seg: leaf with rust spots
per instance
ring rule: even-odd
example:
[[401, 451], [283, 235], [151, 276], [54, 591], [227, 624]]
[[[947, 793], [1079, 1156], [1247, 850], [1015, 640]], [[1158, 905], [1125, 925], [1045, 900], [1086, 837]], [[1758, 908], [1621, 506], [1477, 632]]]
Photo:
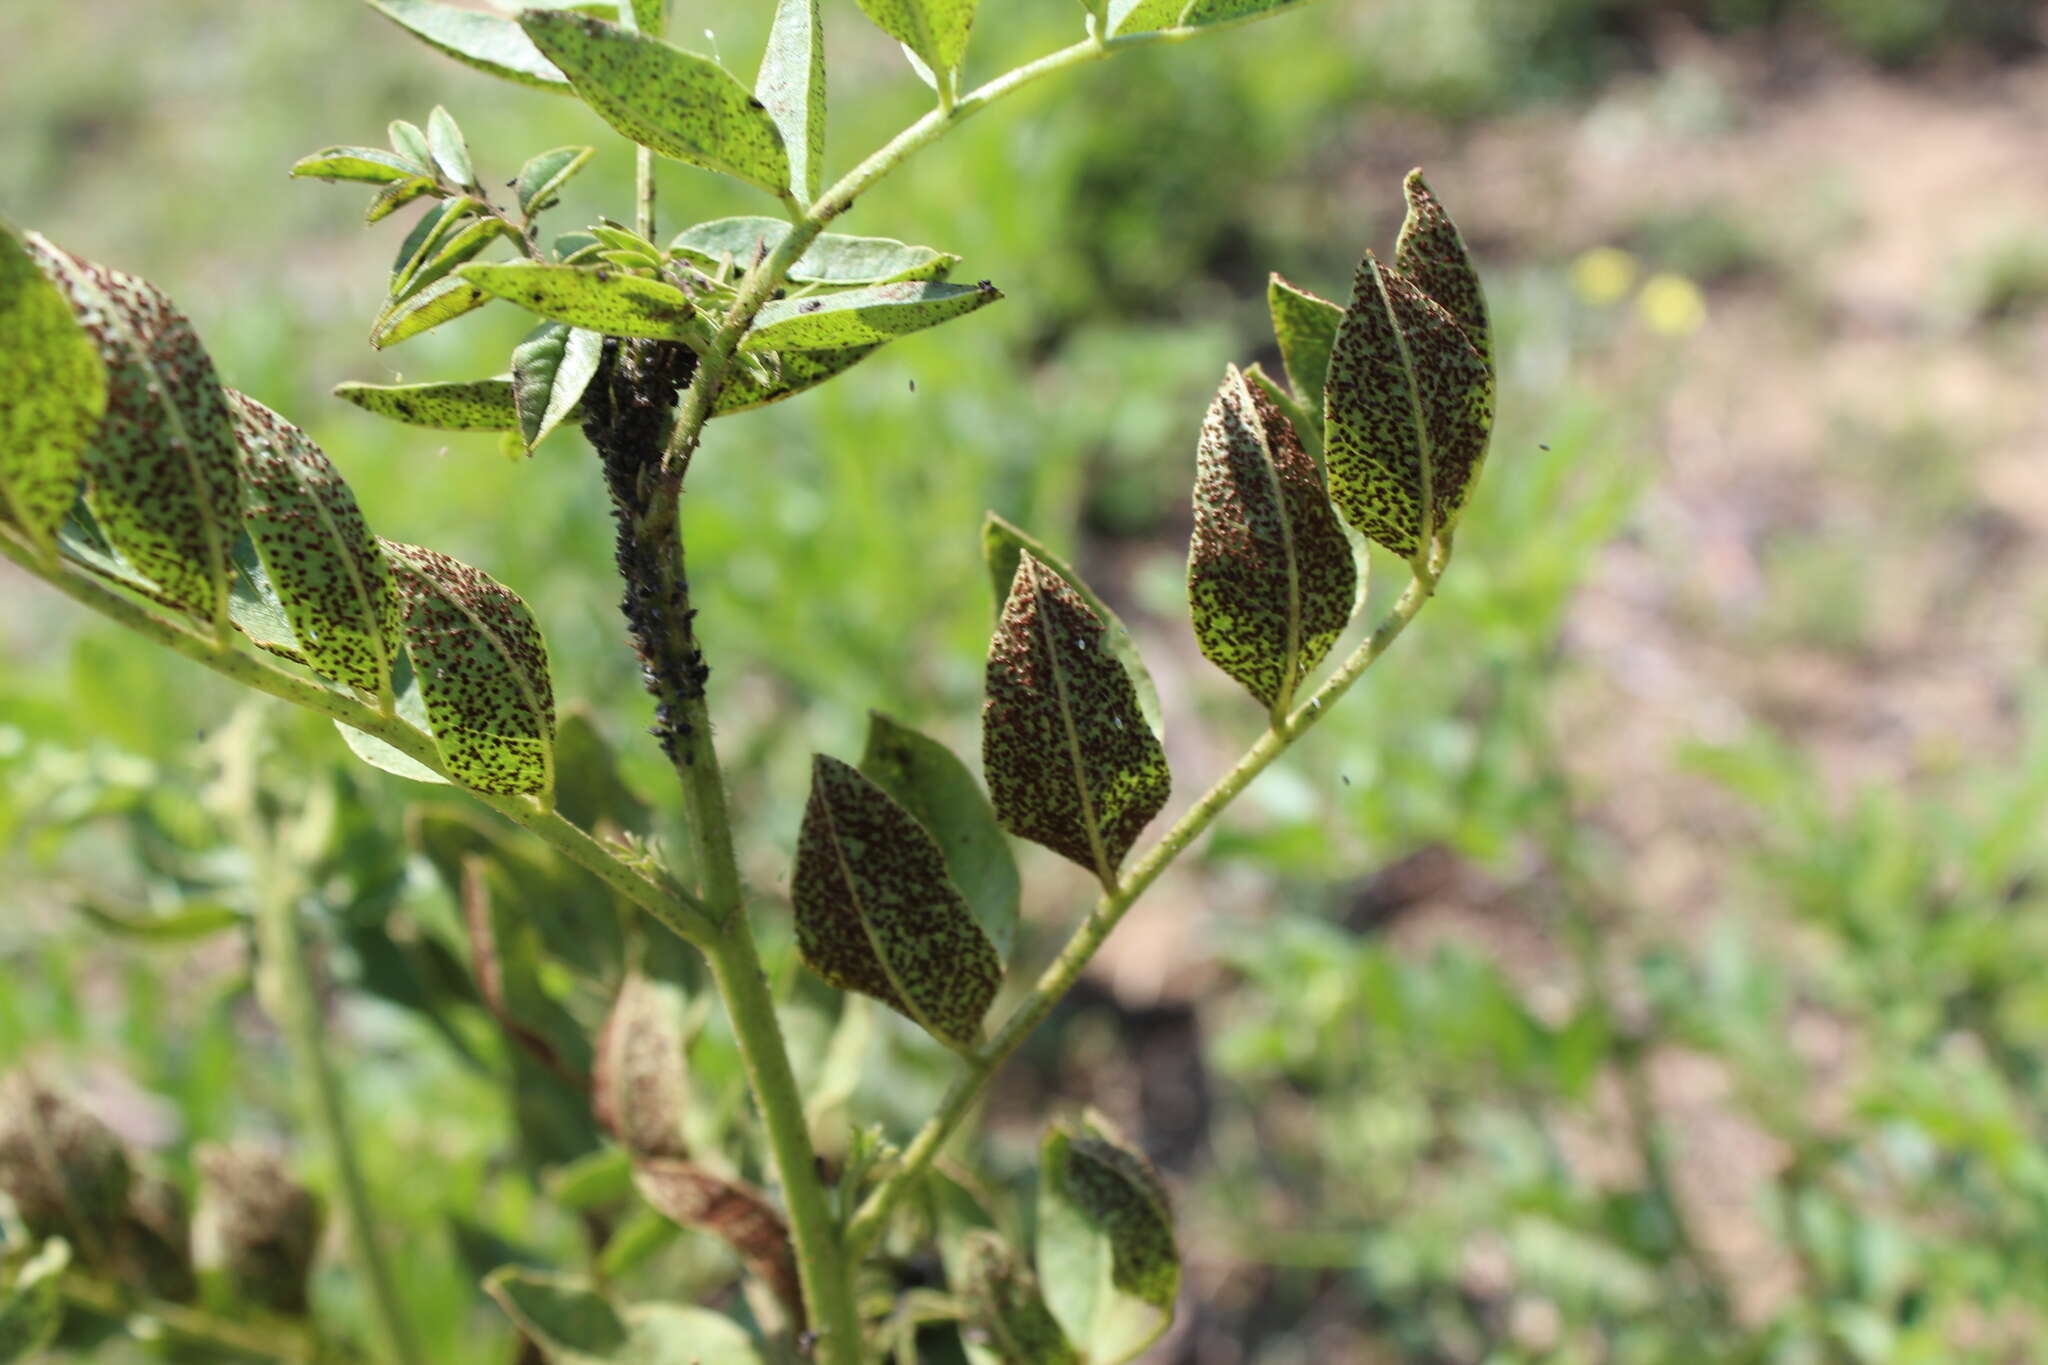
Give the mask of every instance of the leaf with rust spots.
[[818, 197], [822, 177], [827, 95], [825, 61], [818, 0], [779, 0], [755, 86], [755, 94], [780, 131], [790, 165], [789, 188], [801, 203], [808, 204]]
[[374, 349], [383, 349], [483, 306], [493, 297], [459, 276], [449, 276], [400, 301], [387, 305], [373, 325], [369, 340]]
[[1111, 651], [1103, 623], [1064, 579], [1027, 552], [1023, 553], [988, 654], [984, 731], [984, 768], [998, 817], [1011, 833], [1038, 842], [1096, 874], [1106, 887], [1115, 885], [1117, 869], [1140, 831], [1160, 811], [1171, 789], [1164, 751], [1144, 718], [1129, 674]]
[[655, 1159], [635, 1162], [634, 1186], [653, 1209], [680, 1225], [705, 1230], [727, 1242], [752, 1272], [769, 1285], [797, 1323], [803, 1322], [805, 1314], [794, 1252], [786, 1224], [762, 1193], [743, 1183], [723, 1178], [685, 1160]]
[[500, 16], [430, 0], [366, 0], [374, 9], [439, 51], [477, 69], [517, 83], [565, 94], [570, 93], [568, 80], [541, 53], [516, 23]]
[[782, 197], [790, 182], [790, 162], [780, 129], [768, 110], [715, 61], [596, 18], [566, 10], [526, 10], [518, 21], [540, 50], [562, 70], [591, 108], [628, 139], [659, 154], [736, 177]]
[[432, 732], [452, 779], [474, 789], [503, 795], [550, 794], [553, 780], [554, 705], [545, 643], [525, 603], [486, 574], [433, 550], [383, 541], [402, 605], [406, 649], [419, 682]]
[[519, 429], [519, 418], [514, 399], [514, 382], [508, 378], [469, 381], [435, 382], [393, 386], [346, 382], [334, 386], [333, 394], [366, 411], [410, 425], [443, 430], [466, 431], [506, 431]]
[[800, 835], [791, 889], [799, 950], [806, 964], [832, 986], [873, 996], [956, 1048], [970, 1048], [981, 1040], [982, 1021], [1003, 977], [1000, 957], [949, 876], [939, 844], [899, 803], [851, 766], [818, 754]]
[[558, 322], [543, 324], [522, 340], [512, 353], [513, 376], [512, 387], [519, 431], [528, 455], [561, 423], [576, 414], [585, 390], [596, 374], [602, 356], [603, 338], [599, 333]]
[[[825, 233], [819, 235], [790, 268], [788, 278], [799, 284], [850, 286], [943, 278], [960, 259], [957, 255], [892, 239]], [[684, 230], [672, 240], [669, 250], [714, 271], [730, 264], [744, 272], [780, 245], [792, 228], [787, 220], [762, 216], [739, 216], [708, 221]]]
[[843, 373], [877, 350], [878, 344], [836, 350], [773, 352], [756, 352], [750, 356], [760, 372], [753, 375], [736, 366], [720, 390], [713, 416], [720, 417], [757, 408], [792, 397]]
[[1268, 300], [1275, 334], [1285, 370], [1296, 397], [1315, 414], [1319, 424], [1331, 353], [1344, 313], [1342, 306], [1294, 286], [1275, 272], [1269, 279]]
[[957, 285], [932, 281], [908, 281], [819, 296], [779, 300], [763, 307], [742, 343], [743, 350], [831, 350], [886, 342], [963, 316], [1004, 297], [993, 285]]
[[239, 460], [232, 421], [212, 363], [187, 319], [150, 283], [71, 256], [33, 233], [28, 247], [96, 346], [107, 377], [107, 400], [98, 430], [82, 457], [87, 501], [108, 543], [155, 585], [157, 597], [217, 629], [225, 621], [233, 573], [232, 546], [240, 530]]
[[1194, 630], [1203, 654], [1243, 685], [1278, 717], [1283, 717], [1299, 685], [1325, 657], [1350, 620], [1358, 577], [1352, 551], [1315, 469], [1284, 415], [1233, 366], [1229, 368], [1207, 415], [1199, 440], [1188, 576]]
[[1491, 367], [1494, 361], [1489, 314], [1478, 273], [1460, 233], [1417, 169], [1410, 172], [1403, 184], [1409, 209], [1396, 244], [1395, 269], [1415, 282], [1420, 290], [1450, 313], [1482, 359]]
[[491, 296], [505, 299], [545, 318], [606, 335], [683, 341], [702, 344], [705, 328], [687, 294], [671, 284], [604, 266], [579, 266], [531, 262], [463, 266], [456, 277]]
[[245, 524], [273, 592], [284, 609], [303, 659], [317, 672], [374, 699], [384, 695], [400, 645], [397, 601], [389, 570], [349, 488], [325, 453], [300, 430], [260, 403], [230, 389], [228, 394], [242, 455]]
[[1166, 1190], [1148, 1161], [1102, 1120], [1092, 1115], [1081, 1126], [1058, 1126], [1048, 1132], [1042, 1148], [1037, 1250], [1038, 1275], [1052, 1316], [1090, 1360], [1112, 1365], [1142, 1353], [1169, 1326], [1182, 1275]]
[[396, 303], [416, 295], [452, 274], [456, 269], [473, 260], [492, 244], [502, 239], [518, 237], [516, 230], [499, 218], [479, 218], [456, 231], [438, 236], [393, 279], [391, 297]]
[[79, 489], [83, 456], [100, 428], [108, 398], [108, 376], [98, 348], [78, 322], [65, 298], [43, 273], [20, 238], [0, 224], [0, 520], [21, 530], [31, 542], [51, 550]]
[[1403, 559], [1415, 560], [1454, 522], [1484, 453], [1490, 431], [1492, 372], [1454, 318], [1405, 276], [1383, 265], [1369, 252], [1358, 270], [1353, 296], [1333, 347], [1325, 396], [1325, 466], [1330, 495], [1346, 518], [1364, 534]]
[[966, 1234], [964, 1292], [974, 1324], [986, 1332], [998, 1358], [1007, 1365], [1081, 1365], [1081, 1358], [1047, 1308], [1035, 1277], [1018, 1262], [1018, 1258], [994, 1233], [979, 1229]]
[[636, 970], [626, 976], [597, 1038], [591, 1077], [591, 1101], [594, 1117], [637, 1157], [687, 1158], [683, 1124], [689, 1097], [684, 998], [674, 985], [652, 979]]

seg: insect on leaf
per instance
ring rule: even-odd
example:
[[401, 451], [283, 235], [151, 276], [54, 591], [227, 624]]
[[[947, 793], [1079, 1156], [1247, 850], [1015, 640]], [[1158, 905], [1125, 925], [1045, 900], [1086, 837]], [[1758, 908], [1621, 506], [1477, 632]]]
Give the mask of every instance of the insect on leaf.
[[518, 428], [529, 456], [556, 426], [573, 414], [597, 370], [602, 356], [603, 335], [561, 323], [546, 323], [532, 332], [513, 350], [513, 397], [516, 405]]
[[503, 298], [545, 318], [606, 335], [701, 342], [705, 331], [689, 296], [671, 284], [603, 266], [571, 266], [533, 261], [464, 266], [455, 277], [490, 296]]
[[756, 83], [755, 94], [780, 131], [790, 165], [789, 190], [803, 204], [816, 200], [821, 184], [826, 112], [826, 73], [818, 0], [779, 0]]
[[0, 399], [0, 519], [22, 531], [32, 543], [54, 549], [58, 532], [77, 497], [84, 454], [98, 431], [108, 402], [108, 377], [99, 350], [74, 316], [71, 306], [42, 272], [20, 238], [0, 224]]
[[815, 297], [782, 300], [763, 306], [741, 346], [747, 350], [832, 350], [884, 342], [963, 316], [1003, 297], [1000, 291], [988, 284], [966, 286], [927, 281], [907, 281]]
[[410, 425], [453, 431], [509, 431], [518, 429], [519, 421], [514, 399], [514, 381], [503, 378], [470, 381], [436, 382], [389, 386], [347, 382], [334, 386], [333, 394], [371, 413]]
[[569, 81], [543, 56], [515, 21], [497, 15], [429, 0], [366, 0], [374, 9], [436, 49], [475, 68], [517, 83], [569, 94]]

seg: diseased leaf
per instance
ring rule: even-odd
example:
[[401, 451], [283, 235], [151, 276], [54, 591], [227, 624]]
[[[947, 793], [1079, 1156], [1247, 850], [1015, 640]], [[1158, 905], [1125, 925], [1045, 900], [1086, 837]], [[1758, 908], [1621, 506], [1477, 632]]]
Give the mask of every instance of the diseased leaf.
[[585, 1280], [506, 1266], [485, 1277], [484, 1288], [554, 1365], [760, 1365], [760, 1357], [751, 1339], [739, 1325], [705, 1308], [658, 1303], [641, 1304], [618, 1310]]
[[54, 1237], [44, 1242], [14, 1275], [12, 1283], [0, 1289], [0, 1365], [35, 1360], [54, 1341], [65, 1318], [65, 1304], [61, 1281], [73, 1258], [68, 1242]]
[[372, 198], [366, 209], [365, 220], [367, 224], [375, 224], [413, 200], [436, 191], [435, 182], [424, 178], [389, 183]]
[[1207, 414], [1199, 442], [1188, 575], [1193, 625], [1201, 651], [1279, 717], [1284, 715], [1300, 684], [1326, 656], [1349, 621], [1358, 583], [1353, 553], [1315, 469], [1280, 410], [1232, 366]]
[[[337, 720], [335, 725], [347, 746], [359, 759], [386, 773], [419, 783], [448, 785], [446, 777], [383, 740]], [[424, 698], [410, 658], [401, 650], [394, 664], [391, 682], [397, 718], [414, 729], [431, 747], [432, 735]]]
[[383, 349], [483, 306], [493, 297], [458, 275], [444, 278], [401, 301], [388, 305], [374, 323], [369, 339], [373, 348]]
[[1106, 30], [1110, 37], [1173, 26], [1189, 0], [1109, 0], [1106, 16]]
[[804, 1305], [794, 1251], [786, 1223], [760, 1191], [684, 1160], [657, 1158], [640, 1160], [634, 1168], [634, 1186], [644, 1200], [661, 1215], [679, 1225], [704, 1230], [726, 1242], [756, 1276], [768, 1285], [798, 1324], [804, 1320]]
[[20, 238], [0, 224], [0, 400], [0, 520], [19, 529], [32, 542], [49, 550], [78, 495], [83, 457], [100, 428], [108, 400], [108, 375], [97, 346], [79, 323], [66, 299], [42, 272]]
[[478, 790], [506, 795], [549, 794], [552, 788], [553, 696], [544, 641], [524, 602], [482, 572], [432, 550], [383, 541], [403, 609], [405, 641], [435, 739], [452, 779]]
[[340, 146], [327, 148], [304, 157], [294, 164], [289, 173], [296, 178], [313, 178], [336, 182], [353, 182], [387, 184], [433, 176], [432, 166], [415, 162], [400, 154], [382, 149]]
[[756, 352], [751, 357], [760, 371], [758, 377], [736, 366], [719, 394], [713, 416], [726, 416], [784, 400], [839, 375], [878, 349], [877, 344], [837, 350], [819, 351]]
[[860, 7], [879, 28], [902, 44], [934, 73], [952, 73], [959, 65], [965, 53], [978, 0], [859, 0]]
[[389, 297], [398, 302], [451, 273], [455, 268], [473, 258], [500, 236], [512, 233], [499, 218], [480, 218], [464, 226], [463, 221], [473, 210], [476, 202], [465, 197], [448, 202], [423, 215], [402, 245], [399, 258], [395, 263]]
[[435, 382], [389, 386], [350, 382], [335, 385], [333, 394], [369, 412], [410, 425], [454, 431], [512, 431], [520, 428], [512, 379], [498, 378], [473, 381]]
[[869, 779], [839, 760], [817, 755], [791, 886], [799, 950], [806, 964], [836, 988], [872, 995], [955, 1047], [970, 1048], [980, 1042], [983, 1019], [1002, 978], [1001, 960], [948, 875], [940, 847], [906, 810]]
[[475, 187], [476, 177], [465, 140], [456, 122], [444, 106], [437, 105], [431, 112], [426, 130], [430, 150], [435, 164], [448, 182], [459, 187]]
[[980, 1229], [967, 1233], [965, 1282], [964, 1291], [972, 1309], [974, 1323], [987, 1333], [998, 1358], [1006, 1365], [1081, 1365], [1081, 1358], [1047, 1308], [1036, 1281], [998, 1236]]
[[431, 257], [420, 264], [407, 283], [403, 294], [409, 296], [446, 277], [458, 268], [472, 260], [493, 243], [504, 238], [517, 238], [516, 230], [499, 218], [482, 218], [470, 224], [448, 239]]
[[630, 970], [621, 985], [596, 1041], [591, 1078], [591, 1100], [594, 1117], [636, 1157], [687, 1158], [683, 1121], [689, 1101], [685, 999], [673, 985]]
[[1019, 879], [1013, 856], [990, 803], [966, 765], [944, 746], [878, 712], [870, 712], [866, 744], [859, 771], [915, 818], [939, 845], [948, 874], [1001, 960], [1007, 960], [1015, 933], [1019, 899]]
[[559, 10], [528, 10], [519, 21], [541, 50], [569, 76], [577, 91], [601, 117], [629, 139], [660, 154], [745, 180], [779, 196], [786, 194], [791, 169], [779, 129], [767, 109], [715, 61], [585, 15]]
[[1331, 352], [1344, 312], [1341, 306], [1292, 285], [1276, 273], [1270, 277], [1268, 299], [1274, 330], [1287, 375], [1298, 401], [1314, 412], [1319, 427]]
[[238, 460], [232, 422], [211, 362], [187, 319], [150, 283], [71, 256], [33, 233], [27, 243], [97, 348], [107, 377], [107, 402], [97, 434], [83, 456], [86, 499], [108, 543], [156, 585], [158, 597], [217, 627], [225, 620], [233, 572], [232, 545], [240, 530]]
[[569, 81], [538, 50], [517, 23], [500, 16], [430, 0], [366, 0], [374, 9], [443, 53], [476, 68], [516, 83], [568, 94]]
[[1139, 832], [1163, 806], [1171, 786], [1164, 753], [1143, 716], [1129, 675], [1110, 650], [1106, 627], [1063, 578], [1026, 551], [1020, 558], [1016, 577], [993, 638], [987, 665], [987, 699], [984, 709], [984, 766], [997, 816], [1011, 833], [1038, 842], [1096, 874], [1105, 886], [1114, 886], [1118, 867]]
[[465, 266], [456, 276], [488, 295], [503, 298], [541, 316], [606, 335], [701, 342], [704, 328], [688, 295], [671, 284], [603, 266], [573, 266], [533, 262]]
[[1154, 1342], [1170, 1323], [1180, 1281], [1180, 1259], [1173, 1238], [1171, 1209], [1162, 1183], [1147, 1161], [1103, 1124], [1093, 1119], [1078, 1128], [1057, 1127], [1048, 1132], [1042, 1149], [1037, 1254], [1039, 1276], [1051, 1314], [1090, 1361], [1110, 1365], [1133, 1358]]
[[1180, 15], [1179, 24], [1186, 27], [1200, 27], [1227, 22], [1307, 4], [1310, 0], [1192, 0]]
[[248, 396], [229, 390], [242, 456], [245, 524], [272, 587], [282, 605], [305, 661], [317, 672], [373, 698], [381, 697], [399, 649], [398, 608], [389, 570], [349, 488], [324, 452], [296, 427]]
[[1022, 555], [1027, 551], [1068, 585], [1101, 621], [1108, 633], [1110, 650], [1129, 674], [1144, 718], [1154, 734], [1164, 739], [1163, 715], [1156, 685], [1127, 626], [1113, 609], [1092, 590], [1068, 561], [1051, 551], [1043, 542], [992, 511], [986, 514], [982, 530], [982, 549], [993, 591], [993, 612], [999, 621], [1011, 590]]
[[988, 283], [966, 286], [927, 281], [908, 281], [807, 298], [786, 299], [764, 305], [741, 345], [744, 350], [832, 350], [885, 342], [963, 316], [1003, 297], [1000, 291]]
[[780, 131], [790, 166], [789, 189], [801, 203], [809, 205], [820, 193], [826, 116], [826, 73], [818, 0], [779, 0], [756, 83], [755, 95]]
[[1491, 367], [1494, 361], [1488, 310], [1477, 271], [1458, 229], [1428, 186], [1420, 169], [1410, 171], [1403, 184], [1409, 209], [1397, 242], [1394, 266], [1455, 319], [1481, 358]]
[[630, 4], [621, 9], [622, 17], [629, 15], [640, 32], [659, 37], [665, 28], [667, 20], [668, 0], [630, 0]]
[[[844, 286], [943, 278], [960, 259], [955, 255], [886, 238], [857, 237], [825, 232], [815, 239], [789, 271], [789, 279], [800, 284], [816, 283]], [[791, 229], [789, 221], [758, 215], [712, 220], [685, 230], [673, 240], [669, 250], [715, 270], [730, 261], [744, 272], [781, 244]]]
[[1433, 538], [1452, 525], [1482, 458], [1490, 429], [1492, 372], [1453, 318], [1404, 276], [1384, 266], [1369, 252], [1359, 268], [1353, 296], [1333, 349], [1325, 395], [1326, 475], [1331, 496], [1350, 523], [1395, 554], [1411, 561], [1426, 552]]
[[518, 426], [529, 456], [554, 428], [574, 413], [601, 360], [603, 340], [601, 333], [549, 322], [531, 332], [513, 351], [513, 396], [517, 409]]
[[233, 548], [236, 574], [230, 597], [230, 619], [257, 647], [300, 664], [305, 662], [305, 656], [295, 631], [262, 563], [254, 543], [245, 529]]
[[546, 207], [567, 181], [583, 169], [594, 155], [596, 149], [586, 146], [567, 146], [540, 153], [531, 158], [523, 165], [513, 183], [520, 214], [529, 219]]

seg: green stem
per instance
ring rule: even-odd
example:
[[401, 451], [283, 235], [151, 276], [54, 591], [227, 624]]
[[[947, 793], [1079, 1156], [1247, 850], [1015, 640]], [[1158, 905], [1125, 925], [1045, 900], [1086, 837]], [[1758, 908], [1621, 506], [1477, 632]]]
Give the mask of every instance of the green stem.
[[636, 230], [641, 237], [651, 242], [654, 238], [656, 229], [656, 191], [653, 166], [653, 153], [645, 147], [638, 147], [636, 151]]
[[171, 1340], [216, 1351], [269, 1359], [288, 1365], [351, 1365], [355, 1358], [315, 1338], [306, 1330], [268, 1330], [217, 1315], [201, 1307], [132, 1296], [120, 1289], [73, 1272], [64, 1278], [60, 1287], [63, 1298], [74, 1307], [124, 1324], [144, 1317]]
[[1397, 604], [1333, 675], [1282, 723], [1272, 726], [1139, 860], [1113, 890], [1106, 892], [992, 1039], [969, 1059], [968, 1069], [950, 1087], [938, 1111], [911, 1141], [896, 1170], [867, 1197], [847, 1229], [846, 1242], [851, 1255], [861, 1256], [877, 1239], [894, 1204], [937, 1156], [999, 1068], [1069, 990], [1126, 913], [1159, 876], [1261, 772], [1298, 740], [1395, 641], [1431, 597], [1445, 565], [1441, 552], [1434, 563], [1417, 572]]

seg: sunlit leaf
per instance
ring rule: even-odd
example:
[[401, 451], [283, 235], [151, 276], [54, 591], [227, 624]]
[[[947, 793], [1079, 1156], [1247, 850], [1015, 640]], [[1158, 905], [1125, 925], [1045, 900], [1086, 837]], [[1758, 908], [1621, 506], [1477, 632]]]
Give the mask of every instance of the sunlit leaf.
[[394, 152], [373, 148], [351, 147], [330, 147], [306, 156], [294, 164], [290, 172], [293, 177], [322, 179], [328, 181], [385, 184], [432, 176], [432, 168]]
[[365, 220], [367, 224], [375, 224], [405, 205], [420, 197], [436, 192], [437, 187], [434, 181], [422, 177], [388, 184], [373, 197], [366, 209]]
[[374, 348], [383, 349], [483, 306], [493, 297], [458, 275], [444, 278], [403, 300], [387, 306], [373, 326], [369, 340]]
[[476, 176], [464, 137], [452, 116], [444, 106], [437, 105], [431, 112], [426, 130], [429, 145], [435, 164], [448, 182], [458, 187], [473, 187], [476, 183]]
[[478, 69], [518, 83], [564, 93], [570, 91], [567, 79], [542, 55], [516, 22], [497, 15], [429, 0], [365, 0], [377, 11], [440, 51]]
[[395, 120], [388, 124], [387, 131], [391, 150], [410, 164], [419, 168], [418, 174], [429, 174], [434, 159], [423, 129], [408, 121]]
[[531, 262], [464, 266], [457, 277], [488, 295], [503, 298], [545, 318], [606, 335], [701, 342], [705, 330], [689, 297], [674, 285], [604, 266], [576, 266]]
[[1395, 269], [1415, 282], [1422, 292], [1444, 308], [1458, 323], [1482, 359], [1491, 367], [1493, 354], [1489, 315], [1478, 273], [1460, 233], [1417, 169], [1410, 172], [1403, 183], [1408, 209], [1396, 246]]
[[507, 431], [519, 429], [513, 381], [504, 377], [484, 380], [437, 382], [389, 386], [350, 382], [335, 385], [333, 394], [367, 411], [410, 425], [454, 431]]
[[1109, 0], [1106, 15], [1106, 33], [1115, 36], [1173, 26], [1189, 0]]
[[1179, 16], [1179, 24], [1188, 27], [1199, 27], [1231, 21], [1308, 4], [1311, 0], [1192, 0]]
[[539, 153], [524, 164], [515, 179], [514, 189], [520, 212], [529, 219], [547, 206], [565, 183], [585, 167], [596, 151], [589, 146], [567, 146]]
[[780, 131], [790, 165], [789, 190], [806, 205], [817, 198], [821, 183], [826, 111], [826, 73], [818, 0], [779, 0], [754, 92]]
[[846, 371], [879, 348], [877, 344], [836, 350], [752, 353], [758, 375], [736, 367], [721, 390], [713, 416], [725, 416], [774, 403], [801, 393]]
[[908, 281], [812, 297], [781, 300], [764, 306], [741, 346], [747, 350], [834, 350], [889, 341], [963, 316], [1003, 297], [1000, 291], [986, 283], [966, 286], [927, 281]]
[[60, 292], [41, 271], [20, 238], [0, 224], [0, 520], [20, 529], [31, 541], [50, 548], [78, 494], [83, 456], [97, 433], [108, 403], [108, 376], [99, 351]]
[[[789, 279], [799, 284], [860, 285], [943, 278], [960, 259], [955, 255], [886, 238], [859, 237], [824, 232], [817, 237], [790, 269]], [[714, 270], [729, 261], [743, 271], [751, 268], [782, 242], [792, 228], [789, 221], [757, 215], [714, 220], [693, 226], [676, 236], [669, 249]]]
[[[449, 779], [386, 741], [336, 720], [335, 725], [348, 748], [361, 760], [386, 773], [419, 783], [447, 785]], [[391, 682], [397, 718], [417, 732], [430, 748], [432, 744], [432, 732], [420, 686], [409, 657], [401, 651], [394, 664]]]
[[601, 363], [603, 338], [599, 333], [558, 323], [546, 323], [527, 336], [513, 352], [513, 397], [517, 410], [517, 420], [527, 453], [531, 453], [557, 425], [572, 415]]
[[934, 73], [950, 73], [957, 68], [965, 54], [978, 0], [859, 0], [860, 7], [879, 28], [902, 44]]
[[1314, 413], [1320, 422], [1331, 351], [1344, 314], [1341, 306], [1293, 286], [1276, 273], [1270, 277], [1268, 293], [1269, 310], [1286, 373], [1297, 399]]

